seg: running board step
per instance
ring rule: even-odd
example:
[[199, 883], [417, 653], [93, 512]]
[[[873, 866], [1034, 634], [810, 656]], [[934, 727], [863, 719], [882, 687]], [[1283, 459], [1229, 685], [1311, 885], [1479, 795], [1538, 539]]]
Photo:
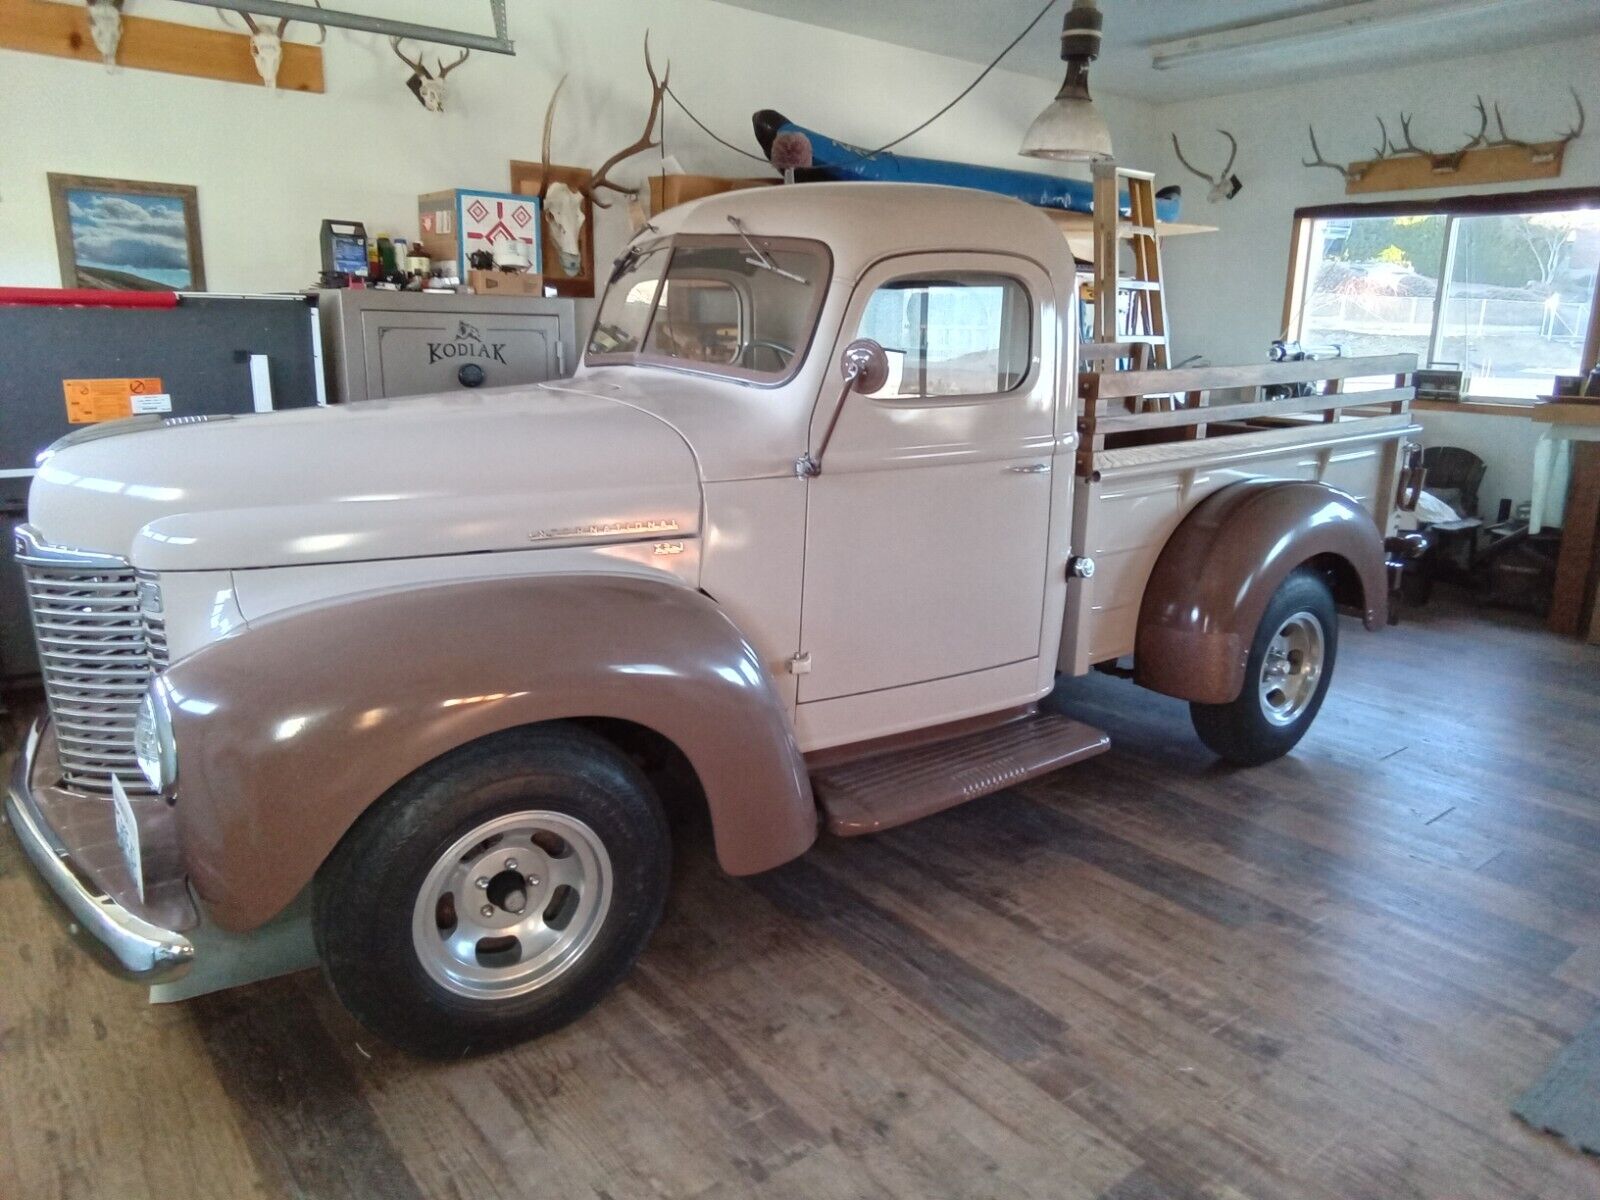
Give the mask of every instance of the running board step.
[[882, 753], [819, 770], [812, 775], [813, 791], [824, 812], [829, 831], [840, 836], [855, 836], [891, 828], [1017, 784], [1103, 752], [1111, 745], [1107, 734], [1075, 720], [1055, 714], [1034, 714], [1001, 726], [931, 744]]

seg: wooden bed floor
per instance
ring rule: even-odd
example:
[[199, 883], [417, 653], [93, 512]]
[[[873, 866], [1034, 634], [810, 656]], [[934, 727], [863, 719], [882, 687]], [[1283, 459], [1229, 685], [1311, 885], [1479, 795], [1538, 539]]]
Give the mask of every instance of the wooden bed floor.
[[1514, 1121], [1508, 1105], [1600, 1008], [1600, 651], [1550, 637], [1526, 620], [1437, 605], [1375, 638], [1346, 622], [1338, 678], [1314, 731], [1291, 758], [1248, 773], [1219, 769], [1191, 735], [1184, 706], [1105, 677], [1072, 683], [1066, 706], [1113, 733], [1114, 751], [1087, 764], [878, 838], [824, 842], [800, 862], [755, 880], [722, 877], [703, 844], [682, 850], [670, 913], [634, 977], [585, 1019], [541, 1043], [447, 1066], [407, 1061], [345, 1018], [314, 973], [157, 1010], [74, 951], [41, 910], [8, 836], [0, 853], [0, 1197], [315, 1197], [631, 1200], [636, 1197], [1076, 1197], [1106, 1200], [1491, 1200], [1600, 1198], [1600, 1164]]

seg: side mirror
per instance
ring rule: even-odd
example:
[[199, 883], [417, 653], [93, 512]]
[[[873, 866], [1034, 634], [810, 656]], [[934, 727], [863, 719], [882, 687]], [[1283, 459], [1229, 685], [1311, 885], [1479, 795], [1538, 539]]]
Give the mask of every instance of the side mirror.
[[795, 460], [796, 475], [804, 479], [821, 475], [823, 457], [851, 392], [858, 391], [869, 395], [882, 389], [888, 381], [890, 370], [887, 355], [882, 346], [872, 339], [862, 338], [851, 342], [842, 353], [840, 365], [844, 386], [816, 454], [807, 453]]
[[890, 367], [886, 352], [881, 345], [872, 339], [860, 338], [850, 343], [845, 349], [841, 358], [841, 373], [846, 382], [846, 391], [855, 390], [869, 395], [882, 389], [888, 381]]

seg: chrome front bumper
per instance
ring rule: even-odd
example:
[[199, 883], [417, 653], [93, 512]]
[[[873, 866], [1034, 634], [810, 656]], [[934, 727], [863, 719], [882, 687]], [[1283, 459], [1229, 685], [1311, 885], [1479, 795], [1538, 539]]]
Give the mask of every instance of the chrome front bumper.
[[194, 960], [194, 947], [186, 936], [151, 923], [116, 901], [95, 883], [46, 821], [35, 798], [33, 779], [44, 728], [40, 723], [31, 730], [5, 791], [5, 816], [44, 889], [66, 910], [70, 933], [114, 974], [143, 983], [165, 982], [185, 974]]

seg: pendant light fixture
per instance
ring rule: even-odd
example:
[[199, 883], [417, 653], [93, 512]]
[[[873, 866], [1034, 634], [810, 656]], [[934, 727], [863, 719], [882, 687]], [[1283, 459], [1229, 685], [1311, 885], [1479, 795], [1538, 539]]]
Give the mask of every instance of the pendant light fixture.
[[1034, 120], [1023, 140], [1020, 153], [1025, 156], [1063, 161], [1092, 161], [1112, 158], [1111, 132], [1088, 92], [1088, 68], [1100, 50], [1103, 18], [1095, 0], [1075, 0], [1065, 17], [1061, 39], [1061, 56], [1067, 65], [1065, 80], [1055, 100]]

